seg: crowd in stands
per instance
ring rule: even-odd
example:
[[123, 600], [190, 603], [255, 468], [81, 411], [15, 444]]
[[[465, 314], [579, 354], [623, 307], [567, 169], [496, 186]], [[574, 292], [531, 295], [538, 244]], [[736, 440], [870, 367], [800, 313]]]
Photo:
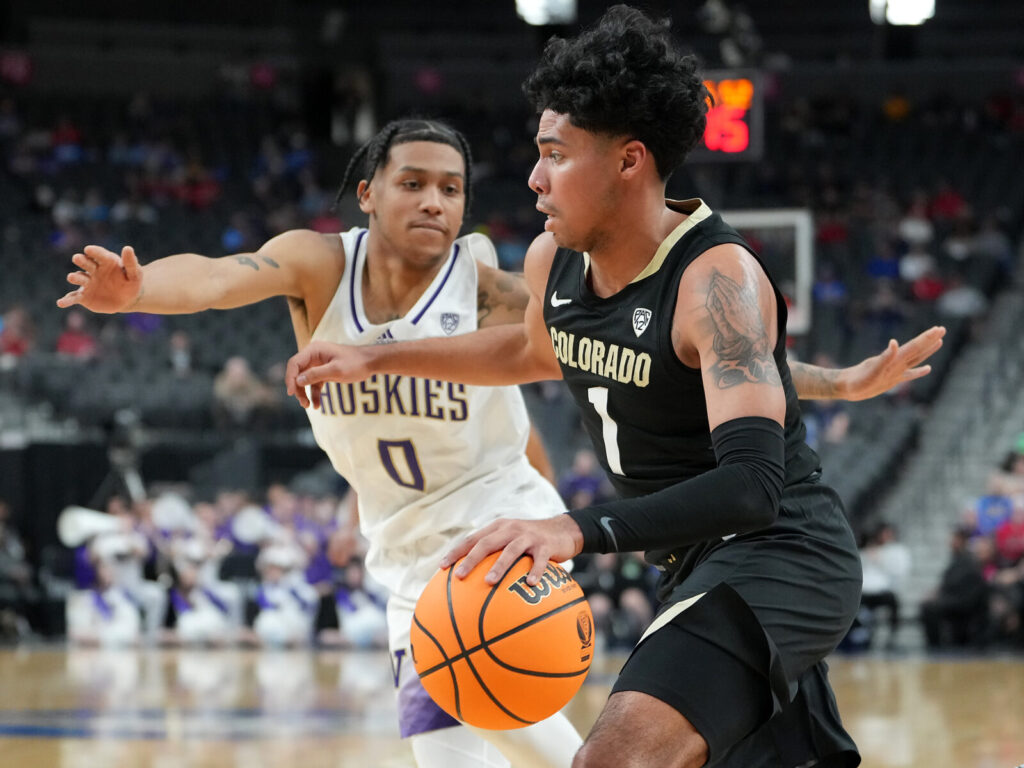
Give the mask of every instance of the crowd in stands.
[[[138, 405], [145, 423], [238, 431], [305, 427], [305, 417], [283, 393], [282, 364], [294, 347], [284, 306], [233, 310], [230, 317], [171, 318], [140, 314], [106, 317], [52, 310], [74, 251], [91, 242], [114, 248], [135, 243], [144, 260], [188, 250], [217, 255], [254, 248], [276, 233], [300, 226], [333, 233], [363, 221], [347, 201], [335, 207], [327, 148], [313, 144], [295, 117], [265, 104], [233, 104], [214, 108], [159, 104], [141, 95], [126, 103], [46, 108], [31, 98], [0, 97], [0, 234], [11, 269], [0, 291], [0, 371], [15, 370], [24, 397], [44, 397], [66, 416], [94, 419], [99, 403]], [[1014, 150], [1023, 129], [1017, 109], [999, 112], [990, 101], [954, 108], [904, 101], [877, 108], [837, 100], [825, 105], [798, 98], [770, 105], [767, 157], [759, 164], [722, 172], [730, 191], [714, 207], [803, 206], [814, 211], [816, 256], [812, 332], [793, 339], [792, 355], [824, 364], [843, 364], [877, 351], [892, 337], [904, 338], [937, 321], [952, 327], [946, 346], [952, 352], [974, 332], [995, 291], [1012, 271], [1019, 211], [991, 204], [995, 195], [977, 185], [984, 169], [962, 182], [963, 163], [943, 168], [936, 147], [960, 146], [956, 138], [984, 132], [990, 164]], [[129, 505], [113, 500], [107, 513], [125, 519], [125, 529], [83, 545], [67, 615], [68, 634], [75, 642], [103, 642], [97, 628], [117, 625], [117, 641], [378, 645], [382, 639], [381, 594], [361, 568], [362, 542], [342, 498], [310, 498], [276, 486], [258, 503], [229, 493], [189, 506], [189, 528], [169, 532], [151, 519], [162, 498]], [[1023, 449], [996, 478], [970, 534], [954, 536], [955, 569], [976, 561], [984, 579], [985, 637], [1020, 643], [1024, 510]], [[480, 166], [480, 188], [470, 225], [491, 234], [505, 268], [518, 269], [537, 222], [524, 181], [534, 158], [528, 135], [511, 136], [508, 115], [456, 112], [448, 116], [471, 136]], [[598, 626], [611, 644], [633, 643], [652, 614], [654, 573], [636, 555], [580, 557], [576, 573], [591, 598]], [[558, 385], [531, 385], [532, 404], [553, 416], [541, 419], [568, 506], [581, 506], [610, 493], [591, 454], [576, 451], [581, 433]], [[40, 586], [0, 504], [0, 632], [24, 636]], [[906, 570], [892, 553], [892, 528], [865, 537], [866, 605], [872, 612], [888, 609], [890, 635], [897, 630], [899, 582]], [[848, 405], [824, 402], [804, 404], [810, 442], [825, 456], [857, 427]], [[949, 642], [945, 579], [926, 616], [937, 643]], [[924, 400], [941, 379], [941, 363], [929, 380], [894, 394], [897, 400]], [[697, 194], [708, 170], [697, 169], [672, 180], [681, 197]], [[266, 537], [238, 539], [234, 522], [263, 520]], [[921, 147], [889, 152], [909, 131], [921, 136]], [[902, 157], [901, 173], [885, 174], [888, 157]]]
[[109, 497], [105, 510], [68, 509], [57, 525], [65, 540], [63, 568], [36, 575], [16, 537], [4, 524], [7, 505], [0, 504], [0, 626], [7, 639], [28, 638], [39, 632], [37, 602], [42, 598], [63, 598], [66, 636], [74, 644], [106, 646], [148, 644], [199, 646], [248, 645], [274, 647], [384, 647], [385, 630], [383, 590], [364, 573], [365, 542], [357, 531], [353, 497], [293, 490], [276, 483], [257, 501], [244, 491], [222, 489], [213, 499], [191, 502], [175, 488], [132, 503], [121, 493]]
[[982, 647], [992, 645], [1024, 649], [1024, 434], [999, 466], [992, 471], [985, 494], [976, 498], [963, 514], [951, 536], [950, 562], [935, 593], [921, 610], [930, 646], [937, 648], [955, 646]]
[[[5, 641], [27, 640], [42, 634], [40, 601], [63, 603], [64, 630], [70, 643], [86, 646], [126, 646], [133, 645], [380, 648], [386, 646], [385, 592], [365, 571], [366, 542], [358, 531], [357, 499], [351, 491], [344, 494], [280, 484], [271, 485], [258, 499], [245, 491], [223, 489], [209, 499], [191, 500], [188, 487], [169, 487], [133, 503], [122, 492], [110, 496], [103, 511], [69, 507], [58, 521], [63, 556], [49, 561], [63, 564], [37, 574], [15, 532], [5, 524], [9, 509], [0, 501], [0, 634]], [[654, 616], [656, 570], [644, 562], [641, 553], [582, 556], [575, 561], [575, 574], [593, 606], [596, 629], [606, 647], [629, 648]], [[607, 499], [612, 491], [591, 450], [580, 451], [572, 467], [559, 479], [559, 488], [569, 506]]]

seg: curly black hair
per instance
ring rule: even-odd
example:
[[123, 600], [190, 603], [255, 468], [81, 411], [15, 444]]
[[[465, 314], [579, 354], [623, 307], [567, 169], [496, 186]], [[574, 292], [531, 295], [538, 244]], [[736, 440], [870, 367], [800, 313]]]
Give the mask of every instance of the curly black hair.
[[573, 125], [591, 132], [634, 138], [644, 143], [653, 156], [661, 179], [666, 181], [704, 134], [709, 95], [704, 85], [695, 56], [681, 53], [670, 40], [668, 20], [656, 21], [630, 6], [612, 6], [594, 26], [572, 39], [550, 38], [538, 65], [522, 86], [525, 94], [539, 113], [547, 109], [568, 116]]
[[388, 163], [391, 147], [397, 144], [419, 141], [429, 141], [448, 145], [459, 151], [463, 158], [465, 166], [464, 188], [465, 192], [465, 214], [469, 212], [471, 200], [471, 179], [472, 157], [468, 143], [463, 134], [443, 121], [433, 119], [405, 118], [389, 122], [372, 138], [355, 152], [348, 164], [335, 199], [335, 205], [339, 202], [350, 184], [358, 179], [371, 180], [379, 167]]

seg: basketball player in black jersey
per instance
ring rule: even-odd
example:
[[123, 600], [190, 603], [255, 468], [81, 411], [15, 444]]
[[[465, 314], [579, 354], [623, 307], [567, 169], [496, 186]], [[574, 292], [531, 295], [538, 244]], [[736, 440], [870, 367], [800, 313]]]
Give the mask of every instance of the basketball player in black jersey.
[[858, 553], [838, 496], [820, 480], [819, 459], [808, 446], [786, 355], [786, 307], [781, 293], [747, 243], [701, 200], [666, 201], [665, 181], [703, 134], [707, 95], [693, 58], [674, 51], [666, 26], [620, 5], [610, 10], [594, 28], [571, 41], [552, 39], [525, 89], [541, 114], [536, 140], [540, 157], [529, 180], [548, 222], [527, 255], [526, 274], [531, 294], [524, 325], [499, 327], [458, 338], [346, 350], [324, 344], [310, 347], [289, 362], [288, 389], [306, 405], [306, 385], [315, 404], [322, 380], [357, 380], [383, 370], [487, 385], [563, 377], [571, 389], [606, 470], [624, 498], [542, 521], [500, 520], [472, 535], [444, 558], [463, 577], [489, 552], [504, 551], [486, 577], [492, 582], [521, 555], [532, 555], [534, 583], [549, 558], [560, 562], [581, 552], [642, 551], [663, 571], [662, 609], [626, 663], [596, 724], [573, 762], [576, 767], [857, 766], [861, 759], [838, 714], [823, 661], [843, 637], [857, 610], [861, 581]]
[[[214, 259], [189, 254], [160, 259], [141, 268], [130, 246], [121, 255], [93, 245], [72, 259], [80, 270], [68, 278], [77, 287], [57, 302], [62, 307], [79, 305], [101, 313], [137, 309], [152, 312], [190, 312], [213, 306], [240, 306], [277, 294], [288, 294], [299, 348], [308, 343], [339, 283], [344, 256], [339, 237], [297, 230], [275, 237], [256, 252]], [[409, 225], [426, 215], [445, 218], [447, 236], [439, 246], [433, 238], [427, 247], [447, 253], [461, 228], [463, 205], [439, 208], [438, 201], [450, 199], [451, 167], [465, 168], [465, 185], [468, 199], [470, 162], [464, 142], [454, 131], [427, 121], [403, 120], [387, 125], [349, 165], [359, 174], [358, 158], [365, 158], [365, 187], [372, 178], [375, 186], [385, 185], [374, 199], [371, 221], [385, 228], [387, 247], [369, 257], [382, 271], [373, 278], [383, 280], [391, 292], [373, 291], [375, 312], [402, 312], [409, 304], [381, 304], [385, 301], [414, 302], [421, 292], [421, 266], [428, 254], [423, 252], [422, 235], [411, 231]], [[941, 345], [941, 329], [933, 329], [901, 346], [893, 342], [886, 351], [849, 369], [835, 370], [805, 366], [799, 371], [801, 395], [864, 399], [929, 371], [919, 364]], [[480, 313], [498, 322], [521, 322], [529, 294], [522, 281], [482, 267]], [[416, 754], [420, 765], [455, 765], [460, 760], [469, 761], [467, 741], [449, 727], [413, 738], [429, 737], [433, 752], [426, 758]], [[405, 189], [400, 197], [383, 190]], [[439, 520], [444, 518], [445, 509], [438, 509]]]

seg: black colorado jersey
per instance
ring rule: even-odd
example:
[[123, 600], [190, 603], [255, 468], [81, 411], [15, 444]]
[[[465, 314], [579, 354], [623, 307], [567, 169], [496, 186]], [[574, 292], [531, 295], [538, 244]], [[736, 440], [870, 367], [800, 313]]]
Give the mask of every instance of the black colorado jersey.
[[[586, 285], [586, 255], [560, 248], [554, 258], [544, 295], [544, 318], [565, 380], [583, 414], [583, 420], [601, 462], [619, 493], [628, 497], [642, 495], [673, 485], [714, 468], [718, 464], [712, 447], [701, 372], [683, 364], [676, 355], [671, 341], [671, 328], [681, 274], [692, 261], [713, 246], [733, 242], [754, 253], [738, 233], [699, 200], [680, 202], [668, 201], [669, 206], [691, 215], [663, 242], [652, 262], [635, 280], [612, 297], [600, 298]], [[786, 303], [772, 279], [778, 310], [778, 341], [773, 353], [785, 391], [786, 486], [804, 481], [819, 469], [819, 458], [806, 443], [797, 397], [786, 359]]]

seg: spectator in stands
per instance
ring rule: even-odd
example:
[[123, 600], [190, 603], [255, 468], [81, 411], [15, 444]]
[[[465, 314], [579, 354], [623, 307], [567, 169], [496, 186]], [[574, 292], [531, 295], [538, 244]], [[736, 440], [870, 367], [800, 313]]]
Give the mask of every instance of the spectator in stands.
[[231, 215], [229, 223], [222, 233], [221, 240], [221, 246], [226, 252], [231, 253], [253, 250], [258, 246], [254, 232], [248, 217], [243, 211], [236, 211]]
[[607, 500], [612, 493], [605, 475], [600, 468], [594, 451], [588, 447], [576, 451], [571, 468], [559, 479], [558, 490], [569, 509], [577, 509]]
[[89, 327], [89, 318], [83, 311], [68, 312], [64, 319], [64, 329], [57, 339], [56, 346], [56, 354], [82, 361], [87, 361], [95, 357], [98, 351], [98, 342], [96, 337]]
[[[865, 271], [867, 275], [875, 279], [875, 283], [894, 282], [900, 278], [900, 262], [895, 249], [891, 243], [883, 240], [878, 245], [874, 255], [866, 262]], [[874, 294], [870, 292], [869, 296]]]
[[22, 126], [15, 101], [9, 97], [4, 97], [0, 102], [0, 143], [5, 144], [12, 141], [21, 134]]
[[934, 226], [928, 214], [928, 201], [926, 195], [919, 190], [914, 196], [905, 213], [897, 225], [897, 233], [901, 240], [909, 247], [915, 245], [926, 247], [931, 243], [934, 237]]
[[59, 228], [64, 229], [80, 223], [83, 217], [83, 210], [78, 191], [71, 188], [64, 190], [60, 196], [52, 205], [51, 214], [54, 224]]
[[228, 359], [220, 373], [215, 377], [213, 386], [214, 398], [214, 421], [219, 428], [250, 428], [261, 424], [269, 409], [278, 402], [276, 397], [252, 370], [247, 360], [239, 355]]
[[948, 278], [946, 288], [936, 302], [936, 309], [940, 316], [947, 318], [977, 318], [986, 312], [988, 308], [988, 301], [983, 292], [968, 282], [959, 270], [953, 270]]
[[865, 315], [867, 332], [870, 336], [872, 343], [885, 344], [887, 340], [900, 335], [903, 325], [911, 314], [911, 307], [898, 289], [895, 279], [882, 278], [874, 281], [873, 290], [868, 300]]
[[10, 508], [6, 500], [0, 499], [0, 640], [25, 638], [31, 633], [28, 619], [38, 599], [38, 593], [34, 585], [34, 575], [32, 566], [27, 559], [25, 549], [20, 537], [10, 522]]
[[981, 536], [972, 540], [971, 547], [982, 568], [989, 586], [989, 623], [987, 639], [997, 643], [1019, 644], [1024, 638], [1022, 623], [1022, 612], [1024, 612], [1024, 561], [1013, 566], [1002, 565], [997, 554], [994, 538], [990, 536]]
[[981, 564], [968, 546], [972, 531], [957, 527], [952, 534], [950, 544], [950, 561], [943, 573], [939, 587], [921, 604], [921, 616], [925, 631], [928, 647], [934, 649], [952, 646], [964, 646], [978, 644], [986, 638], [988, 631], [988, 587]]
[[148, 536], [147, 506], [141, 503], [129, 506], [121, 496], [113, 496], [108, 503], [107, 512], [123, 520], [123, 530], [111, 533], [99, 533], [89, 543], [88, 548], [91, 562], [104, 561], [110, 569], [112, 583], [133, 602], [143, 615], [145, 636], [149, 641], [155, 641], [165, 621], [168, 597], [166, 588], [159, 582], [145, 577], [146, 562], [155, 556], [155, 536]]
[[81, 209], [81, 215], [83, 220], [89, 223], [104, 223], [109, 221], [111, 212], [111, 206], [105, 201], [101, 191], [97, 188], [93, 187], [88, 190], [83, 199]]
[[173, 564], [176, 583], [171, 592], [171, 602], [176, 618], [175, 629], [170, 638], [187, 645], [222, 645], [237, 641], [243, 617], [243, 596], [237, 584], [220, 581], [210, 566], [219, 562], [206, 541], [199, 537], [180, 541], [175, 548]]
[[579, 556], [580, 566], [574, 570], [574, 577], [584, 591], [593, 613], [596, 630], [610, 648], [626, 649], [634, 646], [653, 618], [653, 610], [651, 567], [645, 562], [641, 553], [608, 553]]
[[899, 259], [899, 276], [904, 283], [910, 285], [931, 271], [935, 270], [937, 265], [934, 257], [928, 249], [921, 243], [913, 243]]
[[1009, 453], [1000, 468], [990, 476], [990, 487], [992, 492], [1009, 497], [1024, 493], [1024, 450], [1017, 448]]
[[936, 268], [928, 267], [912, 283], [910, 287], [911, 296], [918, 302], [929, 304], [938, 300], [945, 291], [947, 287]]
[[109, 557], [110, 553], [96, 554], [91, 563], [95, 573], [95, 582], [93, 586], [73, 592], [69, 597], [65, 607], [68, 642], [85, 645], [118, 646], [137, 644], [140, 639], [141, 620], [137, 605], [123, 590], [115, 585], [113, 569]]
[[324, 630], [319, 638], [322, 645], [364, 649], [387, 647], [386, 604], [386, 591], [366, 574], [361, 557], [353, 556], [341, 569], [340, 582], [333, 594], [339, 627], [337, 631]]
[[880, 523], [861, 550], [863, 581], [861, 605], [873, 613], [883, 607], [888, 613], [889, 627], [888, 648], [895, 648], [900, 619], [899, 593], [911, 567], [911, 555], [907, 546], [898, 541], [895, 527], [888, 523]]
[[931, 218], [938, 221], [954, 221], [969, 212], [966, 200], [954, 187], [948, 179], [942, 179], [938, 184], [935, 192], [928, 204], [927, 210]]
[[62, 164], [73, 164], [82, 161], [82, 132], [68, 115], [61, 115], [52, 133], [51, 138], [55, 160]]
[[969, 523], [972, 527], [975, 536], [992, 536], [1000, 525], [1011, 518], [1013, 510], [1013, 502], [1009, 495], [1003, 494], [1001, 483], [994, 475], [989, 481], [989, 488], [987, 493], [977, 498], [968, 510]]
[[1003, 566], [1010, 567], [1015, 566], [1024, 560], [1024, 496], [1018, 495], [1012, 498], [1012, 512], [1010, 517], [999, 525], [995, 530], [994, 537], [999, 563]]
[[110, 217], [113, 222], [118, 223], [136, 222], [149, 225], [156, 224], [159, 220], [159, 214], [155, 207], [145, 200], [137, 188], [129, 191], [128, 195], [120, 198], [111, 208]]
[[172, 332], [168, 340], [168, 362], [173, 376], [177, 378], [185, 378], [192, 374], [194, 364], [191, 338], [186, 331], [179, 330]]
[[308, 645], [312, 640], [313, 625], [318, 599], [317, 593], [305, 580], [301, 571], [304, 565], [296, 547], [275, 544], [262, 548], [256, 564], [262, 578], [256, 601], [260, 610], [253, 625], [254, 633], [261, 644], [273, 647], [294, 647]]
[[10, 356], [15, 358], [22, 357], [30, 351], [34, 343], [34, 330], [31, 318], [26, 309], [20, 305], [14, 305], [5, 312], [0, 320], [0, 357]]
[[984, 258], [993, 259], [1004, 265], [1004, 268], [1009, 269], [1011, 265], [1012, 253], [1012, 244], [1000, 222], [999, 217], [995, 214], [989, 214], [982, 221], [979, 229], [974, 236], [970, 245], [971, 253], [978, 258]]

